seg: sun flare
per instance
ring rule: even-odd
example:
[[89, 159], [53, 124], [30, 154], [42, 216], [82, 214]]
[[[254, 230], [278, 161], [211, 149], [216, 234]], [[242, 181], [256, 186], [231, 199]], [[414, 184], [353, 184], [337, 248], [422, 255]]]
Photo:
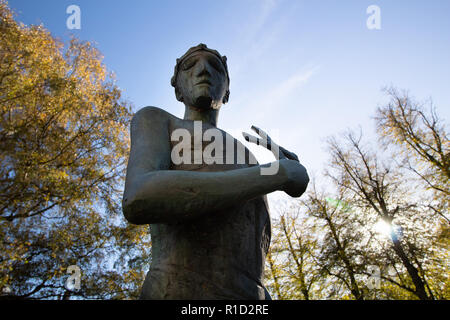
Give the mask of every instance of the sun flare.
[[381, 220], [377, 222], [374, 227], [375, 227], [375, 231], [382, 235], [386, 236], [390, 236], [392, 229], [391, 225], [385, 221], [383, 220]]

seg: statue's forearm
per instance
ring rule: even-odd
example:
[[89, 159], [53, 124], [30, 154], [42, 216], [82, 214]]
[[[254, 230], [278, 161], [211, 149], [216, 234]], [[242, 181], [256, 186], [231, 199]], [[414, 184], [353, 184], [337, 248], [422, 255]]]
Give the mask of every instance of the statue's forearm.
[[127, 187], [123, 201], [123, 210], [126, 217], [130, 222], [137, 224], [162, 223], [173, 223], [198, 217], [205, 213], [214, 212], [228, 206], [254, 198], [280, 189], [287, 180], [282, 171], [274, 175], [261, 175], [261, 165], [247, 168], [218, 172], [206, 172], [176, 171], [166, 170], [149, 172]]

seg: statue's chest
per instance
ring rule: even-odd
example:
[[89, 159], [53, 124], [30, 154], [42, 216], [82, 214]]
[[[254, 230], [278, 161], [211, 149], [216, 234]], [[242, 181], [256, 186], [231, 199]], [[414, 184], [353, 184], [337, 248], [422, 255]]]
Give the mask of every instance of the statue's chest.
[[223, 171], [246, 167], [258, 164], [256, 159], [250, 151], [239, 141], [222, 130], [206, 125], [199, 121], [194, 122], [190, 121], [182, 127], [176, 127], [172, 129], [170, 133], [171, 155], [171, 170], [206, 171]]

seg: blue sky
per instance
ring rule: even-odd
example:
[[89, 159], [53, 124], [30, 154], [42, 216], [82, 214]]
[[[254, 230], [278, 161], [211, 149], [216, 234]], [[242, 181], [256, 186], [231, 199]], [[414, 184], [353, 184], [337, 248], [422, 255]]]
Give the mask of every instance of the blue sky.
[[[240, 133], [254, 124], [267, 131], [281, 145], [295, 152], [309, 171], [320, 174], [328, 158], [324, 149], [326, 137], [360, 125], [369, 137], [373, 137], [373, 116], [376, 107], [387, 101], [380, 89], [390, 85], [409, 90], [412, 95], [420, 99], [432, 97], [439, 114], [448, 121], [450, 117], [450, 1], [373, 0], [317, 1], [283, 0], [173, 1], [39, 0], [9, 0], [10, 5], [18, 14], [17, 19], [27, 24], [43, 24], [56, 36], [66, 40], [71, 33], [84, 40], [94, 41], [105, 57], [104, 61], [109, 70], [114, 71], [124, 95], [134, 106], [134, 112], [146, 105], [158, 106], [182, 118], [185, 107], [176, 100], [170, 82], [176, 58], [181, 56], [188, 48], [201, 42], [227, 56], [231, 82], [230, 102], [222, 107], [218, 126], [241, 140]], [[67, 30], [66, 25], [66, 8], [73, 3], [81, 8], [81, 30]], [[366, 27], [367, 9], [372, 4], [381, 8], [381, 30], [370, 30]], [[260, 162], [273, 161], [272, 155], [251, 146]]]

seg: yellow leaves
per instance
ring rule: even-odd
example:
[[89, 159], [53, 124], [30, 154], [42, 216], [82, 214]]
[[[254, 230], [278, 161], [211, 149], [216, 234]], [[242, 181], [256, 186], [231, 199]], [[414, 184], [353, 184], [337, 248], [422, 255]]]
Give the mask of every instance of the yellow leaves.
[[[2, 20], [0, 43], [0, 60], [6, 62], [0, 64], [0, 76], [2, 83], [0, 90], [0, 112], [8, 116], [0, 117], [0, 132], [5, 138], [0, 145], [0, 162], [9, 169], [0, 172], [1, 181], [11, 181], [3, 195], [1, 216], [13, 216], [12, 221], [0, 220], [0, 235], [4, 241], [0, 245], [3, 259], [0, 263], [0, 282], [4, 281], [6, 273], [15, 286], [23, 289], [26, 284], [19, 279], [43, 279], [48, 277], [57, 284], [64, 272], [61, 266], [67, 266], [68, 260], [87, 265], [95, 265], [108, 259], [110, 251], [115, 258], [124, 248], [142, 244], [136, 251], [144, 254], [150, 244], [146, 228], [128, 231], [113, 224], [111, 220], [123, 221], [120, 210], [120, 185], [123, 181], [123, 173], [115, 169], [125, 160], [129, 142], [128, 125], [131, 115], [131, 107], [120, 98], [120, 91], [108, 74], [100, 53], [91, 43], [73, 39], [67, 46], [53, 38], [48, 30], [41, 26], [27, 26], [14, 21], [5, 3], [0, 0], [0, 12]], [[140, 281], [137, 274], [130, 274], [132, 284]], [[119, 274], [119, 278], [126, 279], [126, 274]], [[104, 208], [109, 208], [111, 212], [104, 213]], [[15, 263], [22, 268], [12, 268]]]

